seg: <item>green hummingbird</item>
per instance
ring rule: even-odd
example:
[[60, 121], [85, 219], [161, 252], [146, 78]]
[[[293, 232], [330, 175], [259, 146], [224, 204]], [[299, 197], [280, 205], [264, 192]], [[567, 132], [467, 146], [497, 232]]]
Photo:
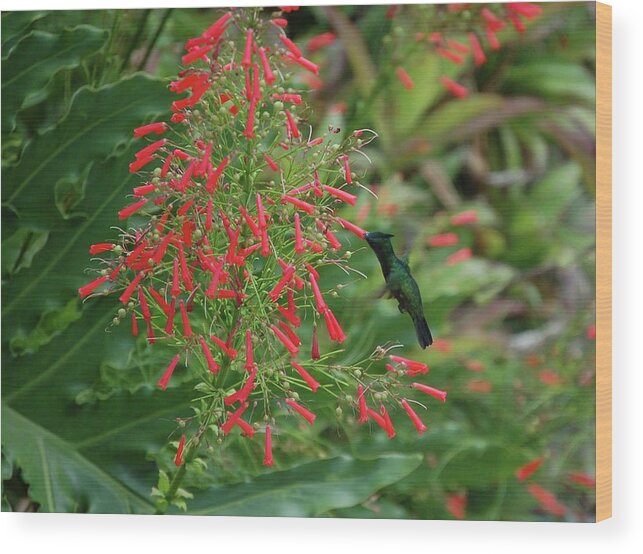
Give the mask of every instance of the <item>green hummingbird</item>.
[[379, 232], [368, 232], [363, 236], [376, 255], [380, 264], [387, 288], [390, 293], [398, 302], [400, 312], [409, 314], [412, 318], [420, 345], [423, 349], [431, 345], [433, 341], [432, 336], [423, 312], [423, 305], [419, 288], [410, 271], [408, 263], [396, 256], [390, 239], [395, 235]]

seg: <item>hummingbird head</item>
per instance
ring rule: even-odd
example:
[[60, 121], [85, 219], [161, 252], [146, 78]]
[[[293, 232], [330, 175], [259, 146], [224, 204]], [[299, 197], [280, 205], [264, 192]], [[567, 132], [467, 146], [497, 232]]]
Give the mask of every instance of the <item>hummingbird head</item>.
[[394, 235], [388, 233], [376, 232], [367, 232], [364, 236], [365, 239], [371, 246], [380, 244], [390, 242], [390, 240]]

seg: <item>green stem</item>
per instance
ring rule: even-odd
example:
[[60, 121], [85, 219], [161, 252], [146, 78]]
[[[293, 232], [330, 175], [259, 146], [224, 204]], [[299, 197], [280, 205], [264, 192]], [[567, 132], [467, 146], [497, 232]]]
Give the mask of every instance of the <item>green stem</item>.
[[150, 55], [168, 20], [173, 10], [172, 8], [166, 9], [161, 21], [147, 47], [146, 51], [142, 60], [137, 67], [137, 71], [141, 71], [146, 65]]
[[138, 44], [140, 40], [146, 25], [148, 19], [151, 13], [152, 9], [145, 9], [139, 20], [137, 28], [133, 37], [129, 44], [128, 49], [124, 57], [120, 68], [120, 72], [123, 72], [127, 66], [130, 60], [132, 54]]

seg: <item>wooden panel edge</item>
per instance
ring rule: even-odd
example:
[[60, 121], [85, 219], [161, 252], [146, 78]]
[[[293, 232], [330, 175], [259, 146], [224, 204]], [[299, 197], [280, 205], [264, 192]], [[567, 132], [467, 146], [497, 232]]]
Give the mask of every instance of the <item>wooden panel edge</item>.
[[596, 109], [596, 254], [596, 522], [612, 517], [612, 512], [612, 207], [612, 10], [611, 6], [596, 2], [596, 90], [597, 94]]

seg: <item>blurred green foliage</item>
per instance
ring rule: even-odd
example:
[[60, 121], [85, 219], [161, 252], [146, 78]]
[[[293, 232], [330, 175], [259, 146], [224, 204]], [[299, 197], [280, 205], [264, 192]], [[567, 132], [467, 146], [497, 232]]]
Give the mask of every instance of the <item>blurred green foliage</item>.
[[[407, 254], [424, 297], [426, 314], [438, 343], [426, 351], [404, 351], [431, 366], [431, 384], [449, 391], [448, 402], [421, 414], [430, 430], [419, 438], [402, 413], [393, 416], [399, 436], [390, 442], [381, 430], [358, 428], [353, 414], [335, 414], [331, 397], [310, 399], [311, 406], [329, 408], [312, 429], [283, 422], [273, 471], [260, 467], [261, 445], [244, 440], [226, 441], [206, 463], [193, 461], [185, 483], [188, 513], [396, 518], [452, 518], [449, 501], [455, 494], [466, 496], [466, 519], [552, 519], [514, 475], [521, 465], [541, 455], [546, 460], [531, 480], [552, 491], [567, 509], [564, 520], [585, 521], [594, 519], [594, 491], [569, 479], [572, 471], [594, 475], [594, 346], [589, 330], [594, 321], [595, 283], [595, 39], [592, 3], [547, 4], [525, 33], [501, 32], [502, 47], [481, 66], [450, 64], [416, 36], [436, 32], [464, 41], [475, 14], [449, 13], [444, 6], [405, 6], [390, 20], [386, 6], [308, 7], [289, 15], [289, 35], [302, 45], [319, 33], [333, 31], [339, 39], [310, 56], [321, 65], [323, 82], [310, 96], [309, 122], [313, 127], [372, 128], [381, 136], [365, 150], [369, 159], [353, 162], [360, 181], [378, 193], [377, 201], [365, 191], [345, 215], [366, 228], [395, 233], [396, 250]], [[216, 17], [214, 9], [62, 12], [6, 12], [2, 14], [2, 362], [2, 510], [152, 513], [152, 486], [163, 487], [156, 465], [169, 471], [173, 457], [165, 442], [177, 439], [175, 418], [189, 415], [190, 385], [179, 386], [164, 396], [153, 388], [164, 353], [130, 337], [126, 329], [105, 330], [117, 307], [108, 298], [80, 305], [75, 290], [86, 281], [87, 245], [109, 239], [117, 210], [126, 203], [126, 192], [135, 182], [126, 169], [134, 151], [130, 141], [133, 127], [164, 117], [171, 100], [165, 83], [177, 70], [184, 40], [200, 33]], [[354, 268], [368, 279], [329, 268], [322, 277], [327, 289], [341, 282], [333, 308], [349, 336], [344, 356], [347, 363], [391, 341], [415, 345], [413, 328], [392, 302], [381, 298], [383, 282], [374, 256], [346, 234]], [[465, 84], [471, 93], [465, 99], [452, 98], [439, 81], [444, 74]], [[394, 76], [396, 67], [404, 65], [416, 86], [407, 91]], [[442, 247], [430, 246], [431, 237], [454, 232], [458, 243]], [[453, 216], [474, 210], [476, 221], [456, 226]], [[454, 264], [450, 255], [469, 247], [472, 256]]]

